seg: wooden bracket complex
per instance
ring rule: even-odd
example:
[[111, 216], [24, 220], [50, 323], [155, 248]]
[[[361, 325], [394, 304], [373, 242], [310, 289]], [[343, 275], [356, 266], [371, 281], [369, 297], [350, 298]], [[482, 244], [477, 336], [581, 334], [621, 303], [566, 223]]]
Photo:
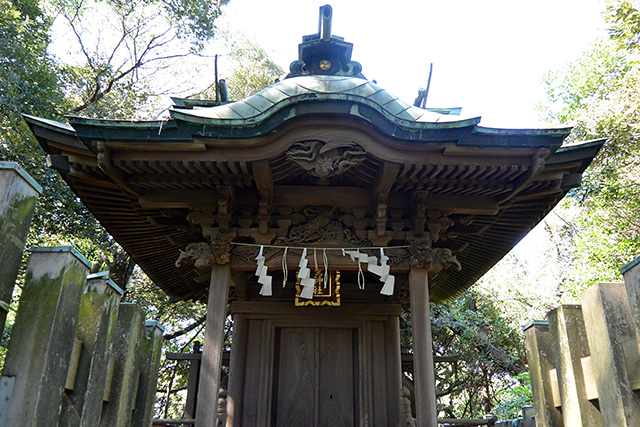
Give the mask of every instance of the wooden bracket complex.
[[260, 234], [267, 234], [269, 225], [270, 213], [273, 197], [273, 182], [271, 172], [271, 168], [268, 160], [262, 160], [252, 163], [252, 169], [254, 178], [259, 195], [258, 216], [258, 229]]

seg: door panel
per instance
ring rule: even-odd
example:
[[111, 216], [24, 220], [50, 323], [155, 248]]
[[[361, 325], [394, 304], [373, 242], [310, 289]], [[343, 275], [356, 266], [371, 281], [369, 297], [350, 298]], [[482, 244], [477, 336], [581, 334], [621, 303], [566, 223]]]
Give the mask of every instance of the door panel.
[[319, 353], [320, 357], [319, 372], [319, 406], [318, 426], [351, 426], [355, 425], [354, 415], [355, 411], [354, 399], [355, 395], [354, 372], [354, 354], [353, 349], [354, 329], [322, 328], [319, 332]]
[[277, 388], [275, 389], [276, 409], [275, 426], [311, 426], [315, 417], [315, 386], [317, 353], [316, 332], [315, 328], [284, 328], [279, 331], [280, 335], [279, 355], [276, 359], [277, 379]]
[[354, 340], [357, 329], [337, 328], [278, 328], [276, 335], [276, 353], [274, 370], [273, 407], [272, 421], [277, 426], [351, 426], [356, 424], [355, 397], [355, 362], [356, 358]]

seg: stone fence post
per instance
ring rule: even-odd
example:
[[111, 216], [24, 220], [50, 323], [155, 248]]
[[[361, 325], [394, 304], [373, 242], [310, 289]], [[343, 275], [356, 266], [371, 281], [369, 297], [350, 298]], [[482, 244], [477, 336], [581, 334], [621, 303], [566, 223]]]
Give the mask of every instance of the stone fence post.
[[581, 305], [563, 305], [547, 313], [547, 317], [554, 346], [554, 351], [557, 356], [558, 364], [557, 368], [562, 407], [562, 415], [566, 426], [577, 425], [593, 427], [602, 426], [601, 414], [593, 402], [589, 400], [594, 400], [593, 391], [587, 388], [591, 383], [591, 372], [583, 368], [591, 356], [584, 323]]
[[103, 404], [104, 392], [107, 378], [111, 341], [118, 313], [118, 305], [123, 292], [108, 276], [109, 271], [88, 275], [86, 289], [82, 296], [76, 336], [76, 348], [79, 347], [79, 356], [71, 359], [77, 363], [70, 366], [59, 424], [59, 426], [80, 427], [93, 427], [99, 424]]
[[57, 425], [75, 339], [75, 334], [81, 298], [91, 264], [72, 247], [32, 248], [20, 302], [0, 383], [0, 426], [53, 426]]
[[26, 238], [29, 230], [38, 195], [42, 192], [42, 187], [21, 168], [16, 162], [0, 162], [0, 336], [2, 336], [3, 330], [23, 252]]
[[164, 327], [158, 322], [154, 320], [146, 320], [145, 327], [141, 343], [140, 376], [140, 381], [132, 422], [132, 426], [142, 426], [147, 427], [151, 424], [153, 416], [153, 407], [156, 400], [157, 388], [157, 382], [160, 364], [162, 346], [163, 342]]
[[112, 357], [113, 371], [107, 381], [104, 398], [105, 402], [100, 423], [101, 427], [121, 427], [130, 426], [133, 412], [135, 407], [140, 378], [141, 341], [144, 331], [144, 311], [135, 304], [120, 303], [119, 310], [113, 337], [111, 359]]
[[530, 370], [530, 375], [534, 404], [536, 411], [536, 427], [558, 427], [564, 425], [561, 413], [556, 405], [560, 399], [553, 399], [560, 396], [555, 396], [553, 378], [555, 367], [555, 361], [548, 322], [544, 320], [535, 320], [524, 329], [526, 352]]
[[635, 390], [640, 389], [640, 255], [621, 269], [623, 275], [631, 312], [632, 320], [632, 324], [636, 338], [637, 350], [633, 351], [632, 345], [630, 342], [625, 349], [625, 353], [634, 353], [625, 355], [630, 366], [630, 381]]
[[629, 380], [629, 373], [634, 374], [630, 371], [625, 355], [625, 347], [629, 347], [627, 353], [634, 346], [637, 351], [637, 345], [632, 316], [625, 285], [621, 283], [599, 283], [585, 290], [581, 296], [582, 308], [586, 331], [591, 352], [591, 357], [603, 425], [608, 426], [625, 427], [640, 426], [640, 399], [634, 390]]

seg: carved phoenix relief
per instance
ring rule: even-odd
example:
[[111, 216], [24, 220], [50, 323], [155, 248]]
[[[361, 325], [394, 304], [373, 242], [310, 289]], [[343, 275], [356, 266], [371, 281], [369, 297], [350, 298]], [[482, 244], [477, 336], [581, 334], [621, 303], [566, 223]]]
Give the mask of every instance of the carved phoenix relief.
[[350, 168], [363, 162], [365, 158], [365, 152], [364, 148], [354, 142], [349, 141], [337, 142], [330, 142], [326, 143], [318, 140], [311, 140], [296, 143], [292, 145], [286, 153], [286, 159], [296, 164], [305, 170], [311, 175], [324, 180], [330, 177], [342, 174]]

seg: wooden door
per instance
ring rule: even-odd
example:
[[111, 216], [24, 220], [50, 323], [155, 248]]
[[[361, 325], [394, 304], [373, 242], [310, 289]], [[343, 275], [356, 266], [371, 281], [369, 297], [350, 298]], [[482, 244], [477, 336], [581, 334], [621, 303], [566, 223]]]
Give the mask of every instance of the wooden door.
[[272, 404], [272, 425], [277, 426], [352, 426], [357, 425], [357, 387], [357, 329], [343, 328], [276, 328], [276, 334]]

